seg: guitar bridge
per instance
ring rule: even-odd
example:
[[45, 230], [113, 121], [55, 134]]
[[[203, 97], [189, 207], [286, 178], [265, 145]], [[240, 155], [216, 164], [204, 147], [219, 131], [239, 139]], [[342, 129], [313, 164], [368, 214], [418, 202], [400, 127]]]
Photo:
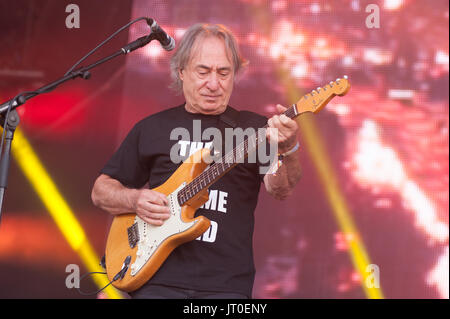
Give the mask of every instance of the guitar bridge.
[[138, 242], [139, 240], [139, 236], [138, 225], [135, 223], [127, 229], [128, 235], [128, 241], [131, 248], [134, 248]]

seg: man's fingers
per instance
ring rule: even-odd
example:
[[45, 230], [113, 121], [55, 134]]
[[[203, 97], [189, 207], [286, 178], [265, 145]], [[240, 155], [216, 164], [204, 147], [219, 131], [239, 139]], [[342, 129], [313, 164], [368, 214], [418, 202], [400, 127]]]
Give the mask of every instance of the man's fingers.
[[164, 221], [160, 219], [156, 219], [148, 217], [144, 215], [143, 215], [139, 217], [144, 220], [147, 223], [152, 225], [159, 226], [163, 225]]
[[168, 205], [168, 201], [166, 196], [164, 194], [151, 190], [147, 189], [143, 189], [145, 190], [142, 190], [140, 196], [139, 201], [144, 202], [149, 202], [154, 203], [160, 205]]
[[282, 125], [288, 128], [295, 126], [295, 121], [294, 121], [285, 115], [283, 114], [279, 116], [280, 121]]
[[286, 111], [288, 109], [280, 104], [277, 104], [276, 107], [278, 111], [278, 112], [282, 113]]
[[166, 205], [168, 205], [168, 201], [167, 197], [163, 194], [161, 193], [155, 192], [161, 201], [162, 201], [162, 205], [168, 206]]
[[149, 202], [145, 202], [141, 204], [140, 208], [145, 211], [149, 213], [164, 214], [170, 214], [170, 211], [168, 206], [159, 205], [154, 203]]
[[273, 127], [268, 127], [266, 130], [266, 137], [270, 143], [278, 143], [278, 129], [277, 129]]
[[164, 194], [154, 191], [150, 190], [151, 194], [150, 192], [149, 201], [160, 205], [168, 205], [168, 201], [166, 196]]
[[159, 226], [163, 224], [165, 220], [169, 219], [171, 215], [170, 214], [169, 208], [166, 206], [161, 206], [150, 203], [147, 203], [141, 207], [140, 208], [137, 212], [138, 216], [148, 223], [154, 225]]

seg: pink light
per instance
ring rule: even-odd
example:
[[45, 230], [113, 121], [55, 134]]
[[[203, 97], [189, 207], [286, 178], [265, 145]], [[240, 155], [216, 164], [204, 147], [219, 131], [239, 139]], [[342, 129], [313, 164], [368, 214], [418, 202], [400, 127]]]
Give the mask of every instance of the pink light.
[[365, 120], [362, 127], [359, 132], [357, 150], [353, 157], [353, 161], [355, 168], [352, 172], [358, 182], [373, 189], [379, 187], [399, 192], [403, 201], [403, 205], [412, 211], [415, 217], [416, 225], [436, 241], [441, 242], [448, 241], [449, 231], [447, 225], [439, 220], [436, 209], [434, 204], [416, 182], [411, 179], [407, 175], [403, 165], [396, 152], [381, 141], [377, 124], [371, 120]]
[[317, 14], [321, 12], [321, 9], [320, 4], [316, 3], [312, 3], [310, 6], [310, 12], [314, 14]]
[[300, 63], [296, 65], [295, 65], [291, 71], [292, 76], [296, 78], [303, 78], [307, 76], [308, 74], [308, 65], [305, 63]]
[[276, 1], [272, 1], [272, 9], [274, 12], [284, 10], [282, 9], [286, 9], [287, 5], [287, 1], [283, 0], [274, 0]]
[[334, 236], [335, 242], [335, 249], [339, 251], [347, 251], [349, 247], [344, 235], [343, 234], [342, 232], [336, 232]]
[[400, 9], [400, 8], [403, 4], [404, 1], [402, 0], [385, 0], [384, 3], [383, 8], [386, 10], [392, 11]]
[[327, 39], [323, 38], [320, 38], [316, 40], [316, 46], [320, 48], [321, 48], [325, 47], [328, 43]]
[[364, 50], [364, 52], [363, 59], [367, 62], [377, 65], [384, 65], [390, 63], [392, 59], [392, 55], [390, 52], [381, 50], [381, 49], [372, 48], [368, 48]]
[[428, 274], [427, 279], [428, 284], [436, 287], [440, 293], [441, 298], [449, 299], [449, 247], [447, 246], [444, 254], [440, 256], [437, 263], [430, 273]]
[[257, 35], [254, 33], [249, 33], [247, 36], [247, 41], [250, 43], [255, 43], [257, 39]]
[[351, 276], [351, 280], [355, 283], [360, 283], [362, 279], [362, 277], [358, 272], [354, 271], [355, 272], [352, 272]]
[[161, 56], [163, 51], [162, 47], [161, 47], [160, 43], [155, 41], [151, 43], [144, 48], [145, 55], [151, 58], [155, 59]]
[[181, 28], [177, 28], [174, 30], [174, 34], [175, 38], [181, 39], [185, 33], [186, 31], [186, 29]]

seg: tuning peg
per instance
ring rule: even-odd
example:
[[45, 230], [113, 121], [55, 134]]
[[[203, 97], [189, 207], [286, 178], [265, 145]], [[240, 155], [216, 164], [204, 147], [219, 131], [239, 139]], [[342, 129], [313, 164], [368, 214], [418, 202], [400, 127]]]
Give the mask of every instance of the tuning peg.
[[346, 75], [343, 76], [344, 79], [348, 79], [348, 76]]
[[332, 86], [333, 88], [333, 82], [331, 80], [329, 84], [331, 88]]
[[323, 88], [319, 87], [316, 89], [317, 91], [318, 92]]

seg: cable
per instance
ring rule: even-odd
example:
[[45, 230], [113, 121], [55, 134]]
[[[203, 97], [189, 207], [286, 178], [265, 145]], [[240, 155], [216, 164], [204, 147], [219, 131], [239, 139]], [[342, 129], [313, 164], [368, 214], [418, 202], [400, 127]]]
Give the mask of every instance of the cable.
[[[114, 279], [107, 284], [107, 285], [100, 289], [96, 291], [92, 292], [85, 292], [81, 291], [81, 288], [77, 288], [77, 290], [81, 295], [88, 296], [92, 295], [97, 294], [103, 290], [110, 285], [111, 285], [114, 280]], [[108, 274], [105, 272], [91, 272], [84, 274], [80, 279], [80, 283], [86, 276], [90, 275], [95, 274]]]
[[[124, 26], [119, 29], [110, 36], [105, 40], [98, 45], [81, 59], [70, 68], [64, 75], [65, 77], [70, 73], [81, 63], [101, 47], [109, 41], [119, 33], [133, 24], [141, 20], [149, 20], [145, 17], [140, 17], [128, 23]], [[6, 125], [10, 111], [11, 111], [13, 103], [20, 97], [27, 94], [30, 95], [37, 95], [43, 93], [47, 93], [53, 90], [55, 88], [51, 88], [43, 91], [35, 91], [23, 92], [19, 94], [13, 99], [10, 102], [6, 114], [4, 118], [4, 125]], [[5, 128], [2, 133], [0, 149], [0, 160], [2, 156], [5, 135]]]
[[[115, 281], [120, 280], [118, 279], [123, 279], [125, 275], [129, 268], [129, 265], [131, 261], [131, 256], [127, 256], [124, 261], [123, 265], [121, 269], [106, 286], [94, 292], [86, 293], [87, 292], [82, 292], [80, 288], [77, 288], [78, 292], [83, 295], [91, 295], [96, 294], [103, 290]], [[80, 277], [80, 281], [87, 276], [93, 274], [108, 274], [105, 272], [90, 272]], [[101, 264], [104, 268], [104, 257], [103, 256]]]
[[130, 22], [116, 31], [109, 37], [92, 50], [81, 59], [67, 71], [64, 75], [65, 76], [72, 72], [76, 67], [92, 54], [106, 43], [109, 41], [119, 33], [130, 26], [131, 25], [141, 20], [146, 20], [147, 22], [147, 17], [140, 17]]

